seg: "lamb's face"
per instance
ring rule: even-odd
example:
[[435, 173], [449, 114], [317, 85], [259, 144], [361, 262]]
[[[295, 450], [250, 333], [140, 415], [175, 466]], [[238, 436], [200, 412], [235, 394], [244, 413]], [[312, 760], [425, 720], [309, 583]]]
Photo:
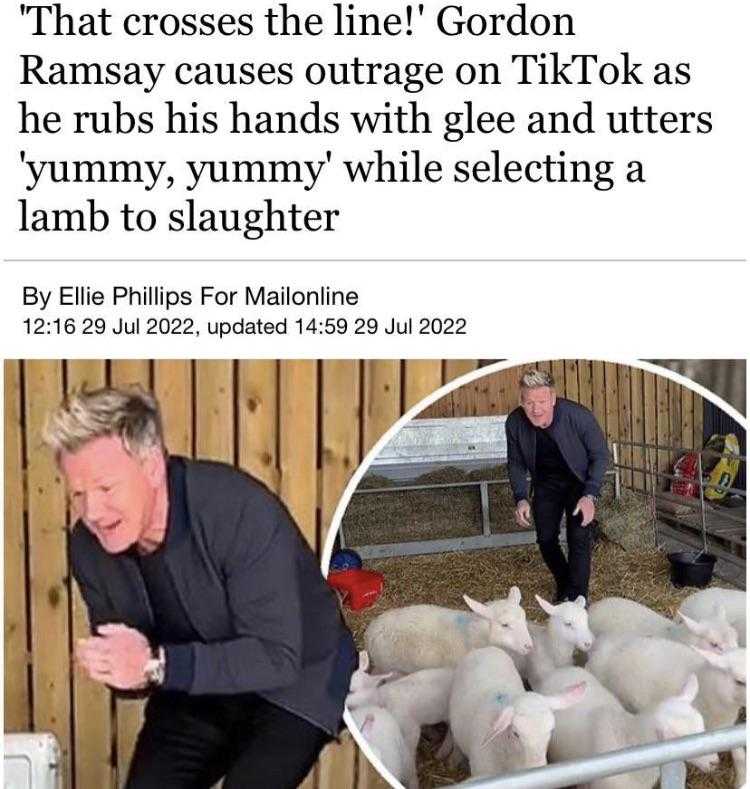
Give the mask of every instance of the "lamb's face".
[[725, 616], [718, 616], [714, 619], [694, 620], [678, 612], [683, 624], [690, 632], [693, 644], [698, 647], [719, 654], [738, 648], [738, 640], [737, 631], [727, 620]]
[[730, 685], [728, 696], [733, 703], [741, 706], [746, 704], [746, 649], [742, 647], [730, 650], [722, 654], [716, 654], [712, 652], [694, 647], [697, 652], [702, 655], [709, 664], [725, 674], [726, 678]]
[[527, 654], [533, 649], [533, 643], [527, 626], [525, 610], [517, 603], [507, 600], [489, 602], [488, 607], [491, 611], [489, 642], [492, 645], [509, 649], [523, 655]]
[[[703, 717], [686, 699], [672, 697], [660, 703], [655, 711], [658, 733], [661, 739], [674, 739], [695, 734], [703, 733], [705, 729]], [[708, 772], [716, 768], [719, 762], [719, 757], [717, 753], [710, 753], [687, 760], [702, 771]]]
[[547, 764], [547, 750], [555, 722], [554, 715], [544, 696], [534, 693], [523, 693], [514, 700], [515, 712], [512, 723], [507, 732], [507, 736], [514, 749], [519, 752], [521, 765], [528, 768], [543, 766]]
[[734, 699], [737, 704], [746, 705], [746, 648], [738, 648], [728, 651], [724, 656], [727, 660], [728, 670], [734, 682]]
[[567, 602], [556, 605], [550, 616], [550, 625], [559, 639], [570, 644], [576, 648], [586, 652], [590, 650], [594, 641], [594, 636], [588, 626], [588, 616], [583, 598], [579, 598], [580, 602]]

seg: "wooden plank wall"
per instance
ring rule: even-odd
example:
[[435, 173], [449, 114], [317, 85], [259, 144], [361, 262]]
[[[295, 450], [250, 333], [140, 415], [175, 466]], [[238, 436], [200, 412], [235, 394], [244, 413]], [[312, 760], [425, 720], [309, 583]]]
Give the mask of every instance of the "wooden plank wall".
[[[284, 499], [311, 545], [319, 551], [341, 492], [363, 456], [405, 410], [444, 383], [477, 367], [477, 360], [263, 361], [119, 360], [51, 361], [5, 361], [5, 731], [50, 730], [58, 736], [64, 752], [66, 789], [113, 789], [123, 785], [143, 711], [140, 702], [113, 701], [109, 693], [71, 668], [70, 655], [75, 639], [88, 632], [85, 608], [69, 574], [67, 559], [66, 500], [60, 475], [39, 437], [46, 413], [72, 388], [138, 383], [155, 391], [161, 401], [168, 446], [172, 452], [233, 462], [261, 479]], [[385, 785], [346, 736], [342, 744], [330, 746], [304, 786], [308, 789], [368, 789]], [[481, 408], [495, 407], [498, 402], [487, 388]], [[507, 374], [502, 383], [510, 391], [513, 381]]]
[[[666, 378], [625, 365], [586, 360], [555, 360], [539, 362], [537, 367], [553, 374], [558, 393], [591, 409], [594, 413], [609, 441], [620, 440], [692, 448], [702, 446], [703, 424], [703, 401], [700, 395]], [[437, 400], [419, 414], [420, 418], [475, 416], [507, 414], [518, 405], [518, 380], [526, 366], [512, 368], [481, 377]], [[668, 452], [648, 452], [641, 448], [622, 447], [620, 457], [624, 464], [643, 469], [658, 467], [659, 471], [669, 471], [676, 455]], [[624, 484], [640, 490], [647, 490], [648, 476], [640, 471], [624, 471], [622, 477]]]

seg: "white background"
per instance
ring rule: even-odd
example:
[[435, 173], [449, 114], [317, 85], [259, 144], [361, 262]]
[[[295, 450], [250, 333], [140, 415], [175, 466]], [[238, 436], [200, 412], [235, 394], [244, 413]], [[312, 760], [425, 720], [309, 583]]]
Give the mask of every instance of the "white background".
[[[531, 10], [573, 13], [576, 37], [447, 37], [436, 33], [432, 19], [441, 2], [429, 2], [412, 38], [368, 39], [319, 38], [270, 40], [261, 32], [249, 38], [62, 38], [30, 36], [31, 20], [19, 16], [16, 3], [5, 3], [6, 74], [11, 86], [5, 125], [4, 258], [109, 258], [113, 257], [224, 258], [741, 258], [746, 257], [747, 107], [746, 51], [747, 5], [726, 0], [709, 4], [676, 0], [617, 2], [559, 1], [527, 4]], [[591, 185], [492, 184], [350, 185], [330, 164], [314, 191], [304, 192], [299, 186], [227, 185], [201, 189], [192, 194], [201, 206], [250, 207], [269, 196], [280, 203], [336, 207], [342, 210], [336, 233], [272, 234], [257, 242], [231, 235], [171, 233], [36, 234], [16, 232], [18, 198], [27, 182], [16, 152], [22, 146], [31, 158], [82, 157], [171, 159], [178, 186], [146, 193], [139, 185], [100, 185], [95, 193], [101, 205], [113, 208], [126, 199], [141, 207], [161, 208], [180, 205], [184, 197], [177, 160], [191, 158], [313, 157], [331, 148], [335, 159], [359, 155], [379, 146], [394, 155], [414, 147], [443, 160], [483, 158], [495, 147], [506, 158], [528, 159], [565, 149], [568, 158], [644, 159], [648, 185], [619, 184], [610, 192], [596, 192]], [[477, 135], [458, 144], [443, 143], [439, 133], [407, 136], [306, 135], [100, 136], [63, 134], [15, 136], [21, 97], [38, 109], [92, 108], [120, 98], [128, 108], [157, 110], [165, 98], [222, 110], [234, 98], [249, 109], [304, 108], [313, 98], [341, 111], [370, 108], [415, 99], [439, 121], [443, 112], [471, 98], [484, 109], [513, 109], [520, 119], [530, 108], [578, 110], [583, 99], [591, 98], [600, 112], [651, 103], [659, 110], [713, 111], [714, 131], [708, 135], [571, 136]], [[606, 60], [625, 50], [647, 66], [659, 61], [691, 61], [693, 78], [689, 86], [655, 87], [504, 86], [467, 89], [449, 82], [412, 96], [396, 88], [310, 88], [299, 78], [289, 87], [173, 88], [166, 68], [163, 83], [148, 97], [139, 87], [17, 87], [20, 52], [43, 53], [48, 60], [192, 61], [294, 61], [297, 75], [306, 60], [347, 61], [354, 56], [381, 61], [442, 61], [447, 68], [465, 60], [507, 62], [509, 54], [554, 50], [566, 53], [598, 53]], [[87, 185], [55, 185], [26, 194], [33, 205], [58, 206], [77, 204], [94, 191]], [[113, 3], [112, 7], [131, 10], [258, 10], [266, 5], [234, 2], [207, 5]], [[464, 3], [465, 10], [513, 11], [515, 3]], [[327, 11], [329, 3], [302, 3], [291, 8]], [[66, 3], [64, 7], [96, 11], [98, 4]], [[404, 4], [390, 1], [372, 7], [403, 10]]]
[[[495, 358], [509, 356], [746, 357], [748, 344], [743, 324], [749, 287], [747, 256], [747, 4], [636, 0], [626, 3], [552, 0], [528, 6], [532, 10], [574, 13], [576, 38], [447, 38], [433, 32], [430, 20], [440, 3], [429, 3], [412, 39], [208, 39], [63, 39], [31, 37], [13, 2], [4, 5], [3, 45], [6, 87], [0, 321], [7, 356], [413, 356]], [[570, 156], [646, 160], [649, 183], [600, 193], [588, 185], [426, 185], [352, 186], [330, 171], [310, 194], [296, 187], [224, 186], [192, 193], [202, 205], [252, 206], [268, 195], [282, 203], [340, 206], [343, 212], [337, 233], [275, 234], [253, 243], [231, 235], [164, 234], [23, 234], [16, 232], [17, 199], [25, 183], [17, 152], [23, 146], [32, 157], [214, 158], [301, 157], [332, 148], [337, 159], [380, 146], [391, 152], [414, 146], [445, 160], [478, 157], [497, 147], [508, 158], [527, 158], [563, 147]], [[663, 110], [712, 111], [715, 130], [711, 135], [565, 138], [490, 135], [447, 146], [439, 137], [272, 136], [132, 137], [17, 136], [18, 100], [25, 96], [33, 107], [63, 111], [120, 99], [133, 109], [156, 108], [169, 94], [183, 105], [195, 98], [206, 108], [221, 108], [232, 98], [251, 108], [305, 106], [312, 98], [344, 112], [414, 98], [437, 117], [469, 98], [494, 110], [573, 109], [589, 97], [600, 111], [650, 103]], [[101, 287], [123, 279], [136, 285], [165, 284], [179, 289], [208, 282], [238, 288], [251, 284], [359, 288], [362, 315], [465, 315], [471, 319], [468, 337], [294, 337], [273, 339], [143, 338], [25, 337], [21, 320], [36, 313], [21, 308], [20, 285], [90, 284]], [[264, 92], [251, 88], [157, 90], [150, 98], [136, 88], [17, 88], [19, 52], [38, 52], [57, 60], [256, 61], [345, 61], [356, 55], [377, 60], [423, 61], [503, 60], [509, 53], [554, 50], [614, 56], [624, 49], [643, 62], [691, 61], [693, 81], [683, 88], [504, 87], [467, 90], [453, 87], [429, 88], [414, 97], [393, 88], [310, 89], [299, 79], [293, 87]], [[104, 206], [128, 200], [140, 206], [162, 207], [182, 202], [182, 188], [148, 193], [136, 185], [99, 186], [95, 194]], [[74, 205], [92, 192], [87, 186], [41, 187], [28, 195], [33, 204]], [[257, 11], [261, 6], [231, 2], [199, 6], [164, 3], [155, 8], [128, 3], [111, 4], [129, 10]], [[513, 11], [516, 4], [464, 3], [466, 10]], [[65, 8], [96, 11], [98, 4], [70, 3]], [[404, 8], [400, 3], [377, 3], [379, 10]], [[307, 3], [300, 6], [323, 11], [329, 5]]]

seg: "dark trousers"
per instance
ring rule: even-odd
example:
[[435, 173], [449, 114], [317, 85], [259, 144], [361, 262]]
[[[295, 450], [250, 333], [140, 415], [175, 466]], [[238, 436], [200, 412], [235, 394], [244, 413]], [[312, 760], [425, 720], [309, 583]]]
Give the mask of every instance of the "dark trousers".
[[332, 739], [328, 734], [304, 720], [264, 700], [256, 694], [226, 697], [208, 696], [191, 697], [183, 693], [161, 692], [151, 697], [146, 707], [144, 725], [139, 734], [126, 785], [127, 789], [207, 789], [224, 776], [224, 789], [293, 789], [299, 785], [316, 761], [324, 745]]
[[[545, 562], [555, 579], [558, 597], [567, 597], [572, 600], [581, 595], [587, 598], [591, 564], [592, 538], [590, 526], [583, 528], [581, 514], [573, 516], [573, 512], [583, 492], [583, 486], [577, 481], [573, 483], [552, 482], [539, 484], [535, 489], [532, 504], [532, 509], [539, 548]], [[560, 524], [565, 513], [568, 556], [566, 560], [559, 541]]]

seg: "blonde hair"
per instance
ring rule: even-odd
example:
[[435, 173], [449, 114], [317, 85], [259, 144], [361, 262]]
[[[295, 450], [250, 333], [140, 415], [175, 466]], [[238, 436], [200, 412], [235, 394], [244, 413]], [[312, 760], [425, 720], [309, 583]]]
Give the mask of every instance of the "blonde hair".
[[549, 373], [536, 369], [531, 369], [524, 372], [519, 381], [519, 385], [521, 389], [529, 389], [545, 387], [554, 388], [555, 384], [554, 378]]
[[91, 391], [83, 389], [73, 392], [65, 398], [59, 407], [48, 415], [43, 431], [43, 441], [58, 456], [63, 452], [75, 452], [94, 439], [102, 437], [119, 437], [127, 451], [133, 455], [141, 455], [154, 447], [164, 451], [162, 425], [158, 402], [155, 397], [137, 385], [126, 389], [104, 388]]

